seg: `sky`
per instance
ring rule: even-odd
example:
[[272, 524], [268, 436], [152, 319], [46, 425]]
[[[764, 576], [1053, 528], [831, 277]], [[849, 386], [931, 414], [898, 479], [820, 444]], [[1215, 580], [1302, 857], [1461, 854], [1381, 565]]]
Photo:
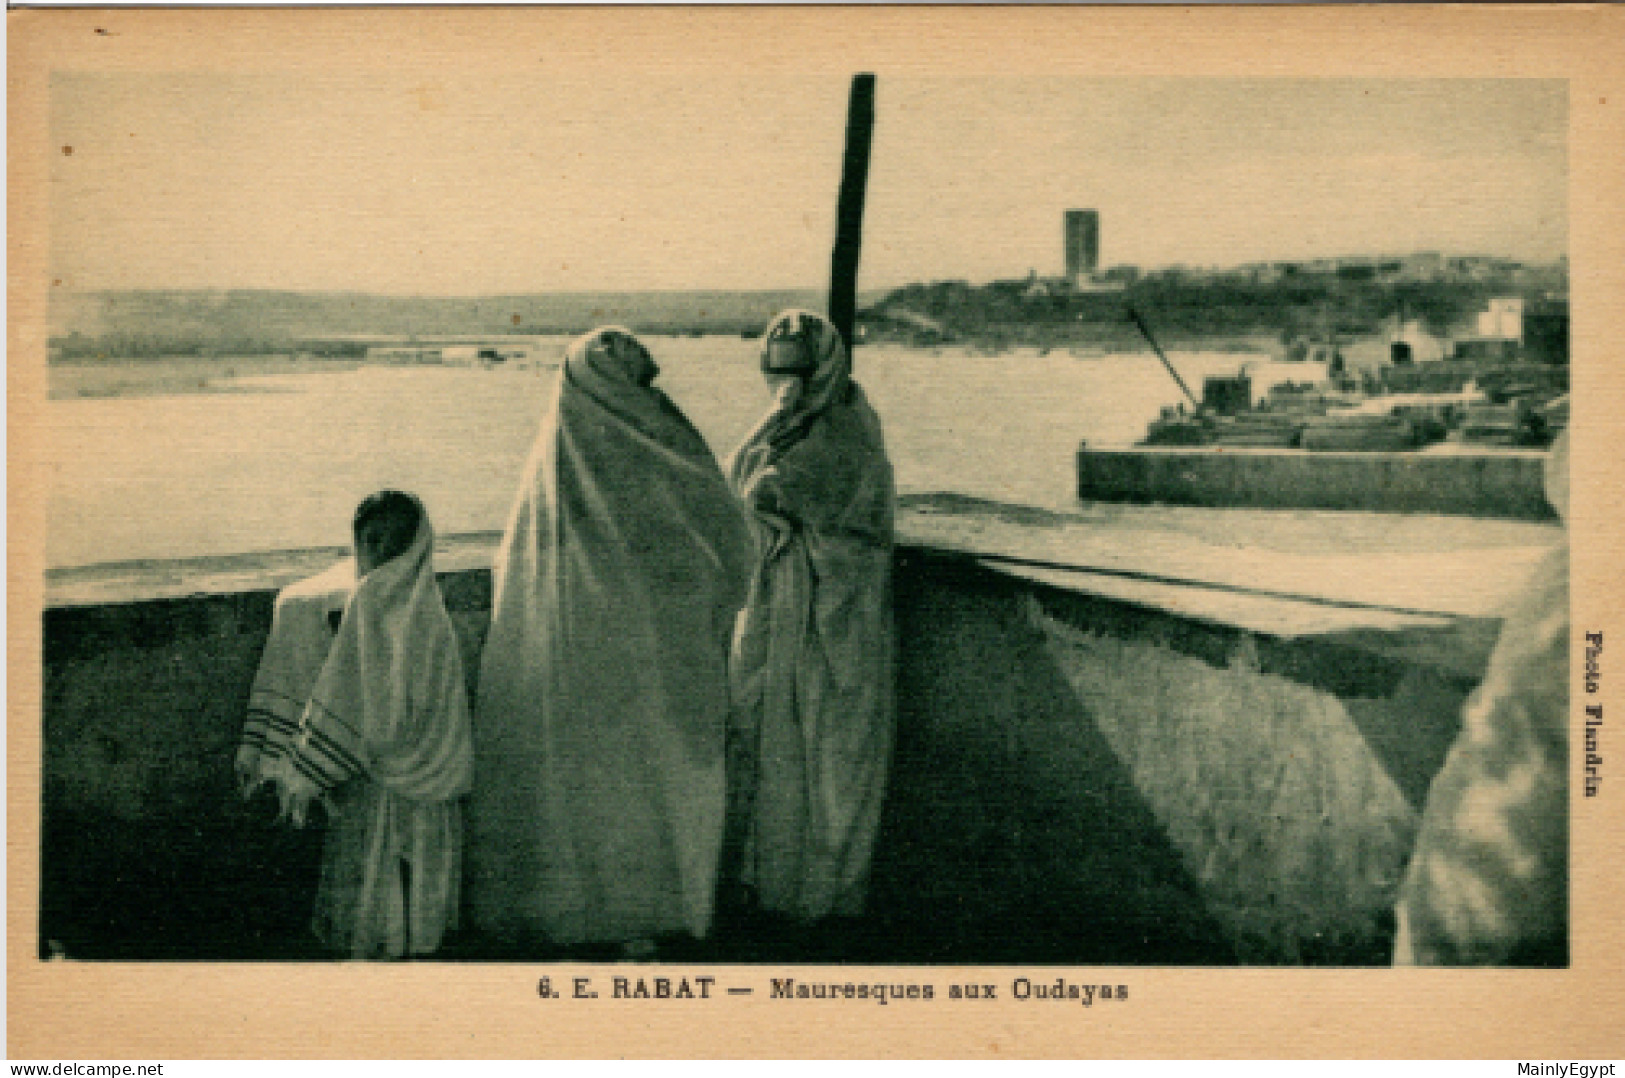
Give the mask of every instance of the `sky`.
[[[51, 82], [51, 270], [68, 289], [247, 288], [441, 295], [610, 290], [819, 288], [827, 281], [849, 74], [683, 77], [569, 81], [526, 70], [460, 68], [279, 74], [56, 73]], [[891, 77], [880, 71], [859, 287], [1060, 274], [1063, 210], [1094, 207], [1101, 215], [1101, 265], [1213, 265], [1431, 250], [1549, 262], [1567, 252], [1567, 87], [1561, 80], [996, 79]]]

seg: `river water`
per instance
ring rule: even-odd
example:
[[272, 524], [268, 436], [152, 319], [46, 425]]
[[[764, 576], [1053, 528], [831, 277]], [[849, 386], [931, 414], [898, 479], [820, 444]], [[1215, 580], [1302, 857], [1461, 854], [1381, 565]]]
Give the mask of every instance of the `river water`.
[[[546, 361], [532, 369], [364, 366], [350, 370], [233, 379], [213, 391], [151, 396], [52, 399], [46, 403], [47, 561], [51, 567], [347, 544], [349, 515], [362, 496], [383, 486], [410, 489], [423, 498], [440, 534], [501, 529], [557, 368]], [[1153, 354], [1096, 355], [1020, 350], [989, 355], [961, 348], [921, 349], [879, 345], [858, 350], [855, 373], [882, 417], [900, 492], [948, 491], [1052, 508], [1073, 506], [1073, 457], [1081, 439], [1098, 447], [1132, 444], [1161, 407], [1183, 397]], [[720, 457], [730, 452], [769, 403], [756, 367], [757, 342], [728, 338], [650, 338], [646, 341], [663, 371], [657, 383], [686, 411]], [[1199, 392], [1203, 377], [1251, 365], [1256, 395], [1272, 382], [1316, 378], [1319, 367], [1271, 363], [1258, 354], [1189, 351], [1171, 356], [1188, 385]], [[543, 358], [562, 353], [561, 340], [540, 342]]]

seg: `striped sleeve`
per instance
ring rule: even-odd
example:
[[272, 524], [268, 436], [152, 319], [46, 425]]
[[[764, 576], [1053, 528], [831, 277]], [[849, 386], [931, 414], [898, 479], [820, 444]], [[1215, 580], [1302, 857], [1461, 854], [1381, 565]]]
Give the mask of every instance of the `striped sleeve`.
[[295, 770], [322, 789], [330, 789], [365, 771], [360, 733], [355, 727], [314, 698], [307, 707], [297, 736], [288, 743], [289, 762]]
[[263, 752], [266, 746], [270, 717], [266, 712], [256, 709], [250, 706], [239, 743], [241, 747]]
[[268, 759], [279, 757], [286, 753], [289, 742], [299, 734], [302, 702], [268, 689], [256, 688], [251, 695], [241, 739], [241, 746], [255, 749]]

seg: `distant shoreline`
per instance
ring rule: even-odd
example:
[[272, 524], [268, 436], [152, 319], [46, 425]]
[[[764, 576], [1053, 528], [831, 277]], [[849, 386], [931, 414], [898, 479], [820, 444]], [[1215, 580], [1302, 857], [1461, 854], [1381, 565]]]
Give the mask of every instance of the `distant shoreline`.
[[[1493, 297], [1515, 297], [1531, 309], [1552, 307], [1567, 319], [1567, 268], [1453, 258], [1442, 261], [1435, 276], [1409, 276], [1403, 260], [1362, 265], [1274, 267], [1270, 278], [1257, 269], [1203, 274], [1174, 270], [1109, 278], [1096, 286], [1038, 278], [973, 285], [957, 280], [914, 285], [862, 295], [857, 320], [857, 341], [914, 347], [956, 344], [979, 353], [1015, 350], [1140, 351], [1150, 347], [1132, 319], [1140, 315], [1163, 348], [1280, 352], [1292, 341], [1370, 336], [1397, 320], [1419, 323], [1436, 336], [1468, 331]], [[823, 293], [808, 288], [741, 292], [705, 291], [414, 297], [245, 290], [167, 290], [52, 293], [49, 355], [52, 361], [301, 354], [324, 359], [367, 360], [370, 347], [389, 344], [408, 349], [458, 341], [495, 347], [526, 337], [572, 336], [602, 325], [624, 325], [645, 336], [756, 338], [774, 315], [787, 307], [822, 308]]]
[[[280, 386], [246, 384], [243, 380], [353, 371], [362, 368], [479, 371], [483, 365], [457, 362], [397, 362], [350, 356], [324, 357], [304, 349], [214, 355], [92, 356], [53, 359], [48, 366], [48, 398], [52, 400], [124, 399], [178, 395], [282, 392]], [[1143, 338], [1075, 333], [1069, 339], [1019, 340], [997, 337], [930, 344], [883, 338], [859, 343], [859, 358], [867, 348], [903, 349], [921, 355], [988, 356], [1017, 353], [1067, 353], [1084, 362], [1114, 354], [1151, 353]], [[1215, 334], [1211, 335], [1172, 335], [1160, 344], [1173, 355], [1189, 352], [1275, 355], [1267, 335]], [[495, 365], [490, 369], [552, 369], [556, 359], [534, 356], [526, 360]], [[738, 334], [646, 333], [651, 340], [702, 337], [739, 341]], [[565, 334], [538, 335], [565, 339]]]
[[[56, 340], [47, 361], [52, 368], [191, 363], [207, 373], [214, 365], [280, 363], [304, 363], [318, 369], [384, 362], [370, 355], [371, 349], [465, 349], [478, 346], [507, 347], [532, 339], [569, 340], [588, 330], [539, 329], [485, 334], [362, 335], [282, 341], [195, 341], [154, 337], [132, 342], [121, 338], [82, 339], [74, 350], [63, 349]], [[936, 339], [876, 328], [860, 321], [857, 347], [882, 345], [928, 351], [955, 348], [984, 353], [1036, 348], [1107, 354], [1146, 350], [1147, 342], [1134, 328], [1111, 324], [1012, 323], [988, 325], [974, 332]], [[1158, 333], [1158, 343], [1175, 349], [1243, 352], [1280, 350], [1281, 334], [1270, 331], [1225, 330], [1199, 331], [1173, 329]], [[652, 339], [707, 338], [755, 340], [760, 331], [632, 326], [635, 333]]]
[[117, 399], [207, 393], [272, 392], [276, 389], [240, 385], [242, 378], [350, 371], [364, 365], [364, 361], [349, 359], [308, 359], [286, 352], [249, 356], [76, 359], [52, 361], [47, 372], [49, 400]]

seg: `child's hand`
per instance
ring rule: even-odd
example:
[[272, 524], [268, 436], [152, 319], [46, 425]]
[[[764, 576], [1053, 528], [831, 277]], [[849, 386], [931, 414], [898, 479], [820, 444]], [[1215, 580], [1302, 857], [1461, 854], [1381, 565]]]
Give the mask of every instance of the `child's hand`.
[[234, 762], [234, 770], [239, 794], [247, 801], [265, 780], [260, 771], [260, 753], [257, 749], [247, 746], [241, 746], [237, 751]]
[[325, 802], [326, 798], [322, 790], [303, 776], [289, 768], [284, 770], [275, 777], [280, 808], [277, 822], [286, 822], [301, 829], [307, 821], [311, 804], [319, 798]]
[[306, 821], [312, 798], [308, 792], [289, 789], [285, 786], [278, 786], [280, 806], [278, 822], [287, 822], [297, 828], [302, 828]]

